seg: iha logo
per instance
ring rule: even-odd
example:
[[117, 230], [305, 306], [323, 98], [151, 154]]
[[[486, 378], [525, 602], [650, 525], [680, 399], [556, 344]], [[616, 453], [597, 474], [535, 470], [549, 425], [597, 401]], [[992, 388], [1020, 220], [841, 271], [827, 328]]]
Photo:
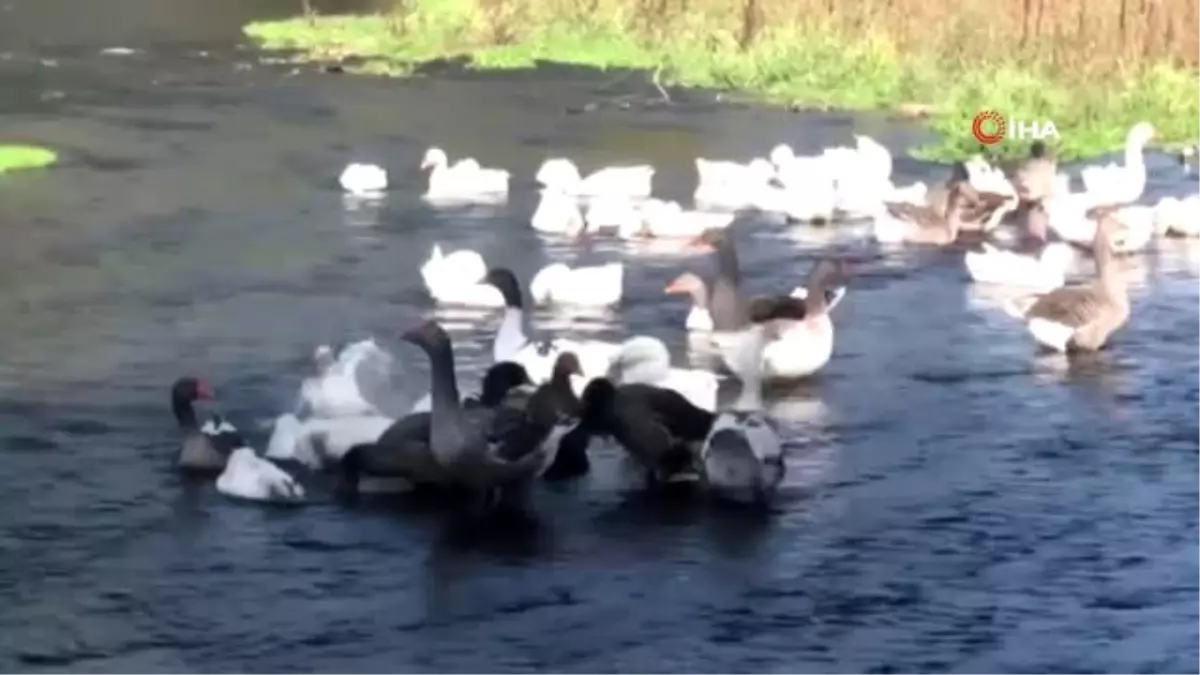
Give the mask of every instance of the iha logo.
[[[971, 129], [972, 134], [976, 140], [985, 145], [993, 145], [1000, 142], [1007, 136], [1010, 125], [1006, 118], [998, 112], [991, 110], [980, 111], [974, 118]], [[1039, 121], [1013, 120], [1011, 125], [1016, 139], [1027, 139], [1040, 140], [1059, 137], [1056, 127], [1052, 121], [1046, 120]]]

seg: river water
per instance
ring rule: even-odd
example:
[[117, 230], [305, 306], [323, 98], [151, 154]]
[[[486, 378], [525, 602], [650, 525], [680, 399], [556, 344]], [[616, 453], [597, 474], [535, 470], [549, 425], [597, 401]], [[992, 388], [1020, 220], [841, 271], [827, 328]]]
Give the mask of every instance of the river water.
[[[659, 335], [682, 354], [684, 304], [660, 288], [683, 269], [706, 269], [699, 260], [602, 241], [581, 249], [541, 238], [528, 227], [533, 191], [521, 184], [505, 208], [436, 212], [421, 204], [417, 162], [430, 142], [528, 177], [547, 153], [568, 154], [587, 167], [613, 161], [649, 161], [660, 167], [662, 195], [686, 197], [692, 157], [760, 155], [780, 140], [810, 151], [868, 132], [899, 152], [924, 138], [921, 129], [876, 117], [793, 113], [714, 104], [706, 94], [679, 95], [667, 106], [637, 78], [569, 71], [388, 81], [267, 66], [237, 39], [243, 21], [296, 11], [291, 2], [9, 0], [0, 12], [0, 136], [44, 142], [64, 150], [62, 166], [0, 179], [0, 570], [0, 669], [7, 671], [561, 671], [712, 672], [1055, 671], [1197, 671], [1197, 274], [1200, 250], [1171, 241], [1127, 262], [1135, 279], [1132, 319], [1105, 354], [1071, 365], [1035, 356], [1027, 334], [999, 311], [995, 296], [965, 283], [960, 252], [878, 251], [850, 233], [756, 222], [738, 230], [749, 285], [763, 290], [795, 286], [824, 250], [864, 260], [836, 317], [835, 358], [816, 380], [770, 403], [794, 437], [786, 499], [770, 517], [657, 502], [618, 488], [602, 454], [596, 475], [571, 487], [538, 491], [536, 527], [467, 531], [422, 505], [347, 508], [320, 497], [301, 509], [275, 509], [229, 502], [208, 485], [185, 484], [171, 468], [176, 439], [166, 399], [170, 381], [187, 371], [214, 381], [225, 412], [262, 444], [262, 424], [289, 404], [315, 343], [376, 335], [388, 341], [428, 305], [415, 269], [434, 243], [471, 247], [526, 276], [547, 261], [627, 261], [626, 300], [618, 313], [569, 317], [540, 312], [541, 325], [575, 336]], [[387, 165], [394, 185], [383, 204], [346, 203], [335, 183], [342, 164], [357, 158]], [[477, 378], [496, 321], [492, 312], [448, 314], [463, 370]], [[1151, 195], [1181, 193], [1188, 186], [1170, 157], [1153, 156]], [[902, 178], [940, 180], [945, 168], [898, 159]], [[415, 395], [424, 391], [424, 366], [402, 351]]]

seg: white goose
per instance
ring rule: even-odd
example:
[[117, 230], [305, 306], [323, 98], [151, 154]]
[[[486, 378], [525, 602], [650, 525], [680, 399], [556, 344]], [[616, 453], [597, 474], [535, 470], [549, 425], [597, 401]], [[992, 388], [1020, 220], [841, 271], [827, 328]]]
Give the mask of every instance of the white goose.
[[388, 176], [386, 170], [377, 165], [362, 163], [349, 163], [339, 177], [339, 183], [344, 190], [357, 196], [375, 196], [381, 194], [388, 186]]
[[762, 411], [761, 378], [760, 366], [766, 341], [764, 325], [745, 328], [737, 337], [735, 346], [725, 353], [726, 365], [741, 378], [742, 387], [738, 398], [730, 409], [717, 415], [700, 451], [706, 485], [715, 495], [738, 502], [766, 504], [774, 497], [786, 473], [783, 445], [774, 424]]
[[302, 382], [299, 394], [299, 409], [308, 411], [311, 416], [325, 418], [350, 417], [365, 415], [374, 416], [379, 415], [379, 410], [364, 394], [359, 385], [360, 378], [366, 377], [367, 371], [373, 370], [377, 373], [389, 373], [393, 361], [392, 356], [378, 346], [372, 337], [348, 345], [337, 355], [329, 345], [320, 345], [313, 351], [317, 373]]
[[827, 151], [825, 157], [835, 179], [836, 211], [852, 218], [869, 217], [878, 211], [878, 204], [886, 200], [891, 201], [896, 190], [891, 180], [893, 159], [889, 149], [868, 136], [855, 134], [856, 148], [848, 154]]
[[531, 219], [531, 225], [535, 231], [554, 234], [576, 235], [584, 231], [588, 224], [585, 220], [576, 197], [567, 194], [556, 189], [545, 188], [540, 191], [540, 200]]
[[601, 265], [572, 268], [562, 263], [554, 263], [546, 266], [535, 275], [530, 283], [530, 293], [536, 305], [558, 304], [585, 307], [602, 307], [620, 304], [623, 288], [624, 265], [620, 261]]
[[[200, 435], [211, 440], [214, 446], [220, 446], [229, 453], [227, 458], [222, 458], [222, 465], [215, 464], [204, 468], [221, 469], [216, 481], [216, 489], [223, 494], [236, 498], [257, 501], [297, 501], [304, 498], [304, 490], [289, 474], [265, 459], [258, 456], [233, 425], [219, 416], [215, 415], [198, 429]], [[189, 380], [180, 380], [186, 384]]]
[[652, 190], [652, 179], [656, 169], [648, 165], [616, 166], [600, 169], [582, 178], [577, 166], [568, 158], [553, 158], [544, 161], [536, 175], [536, 180], [544, 186], [579, 196], [609, 196], [648, 197]]
[[484, 168], [473, 158], [462, 159], [451, 165], [444, 150], [432, 146], [426, 151], [420, 166], [422, 170], [431, 169], [427, 191], [423, 197], [428, 201], [437, 203], [472, 202], [493, 203], [506, 201], [509, 189], [510, 173], [502, 169]]
[[1065, 284], [1067, 270], [1075, 259], [1074, 249], [1068, 244], [1061, 242], [1046, 243], [1046, 216], [1040, 204], [1032, 207], [1028, 214], [1027, 225], [1030, 237], [1036, 243], [1035, 252], [1027, 253], [1001, 250], [984, 241], [982, 252], [966, 251], [964, 262], [969, 275], [975, 281], [981, 283], [1031, 288], [1038, 292], [1048, 292]]
[[647, 236], [659, 238], [694, 238], [709, 229], [725, 229], [735, 220], [735, 213], [714, 213], [691, 210], [684, 210], [678, 202], [650, 199], [641, 208], [642, 221], [636, 223], [628, 222], [618, 230], [618, 236], [624, 239], [631, 239], [641, 236]]
[[753, 206], [753, 196], [771, 183], [775, 176], [775, 169], [769, 161], [763, 158], [756, 158], [747, 163], [696, 158], [695, 163], [698, 179], [693, 198], [696, 204], [715, 209], [738, 209]]
[[708, 371], [672, 367], [669, 351], [663, 341], [651, 336], [636, 336], [621, 344], [609, 367], [608, 376], [615, 384], [644, 384], [674, 390], [686, 398], [694, 405], [710, 412], [715, 410], [719, 384], [718, 376]]
[[422, 265], [420, 271], [425, 287], [436, 302], [441, 303], [480, 307], [501, 307], [504, 303], [503, 298], [495, 288], [482, 282], [487, 272], [487, 267], [481, 255], [473, 250], [463, 249], [444, 254], [440, 246], [435, 244], [431, 252], [430, 258]]
[[1114, 204], [1135, 202], [1140, 199], [1144, 191], [1146, 182], [1146, 169], [1144, 159], [1144, 148], [1155, 135], [1155, 129], [1151, 123], [1143, 121], [1134, 125], [1127, 134], [1125, 145], [1123, 166], [1112, 163], [1102, 166], [1089, 166], [1081, 169], [1080, 176], [1086, 191], [1093, 195], [1103, 195], [1104, 202]]
[[395, 420], [385, 416], [364, 416], [333, 418], [310, 418], [302, 421], [293, 414], [286, 413], [277, 417], [264, 457], [274, 460], [298, 462], [312, 469], [319, 469], [334, 465], [353, 447], [361, 444], [374, 443]]
[[781, 144], [772, 150], [770, 158], [776, 169], [776, 179], [781, 187], [771, 185], [765, 186], [753, 195], [753, 205], [760, 210], [784, 214], [791, 220], [804, 222], [815, 221], [827, 221], [831, 219], [837, 206], [837, 197], [834, 173], [828, 160], [823, 156], [796, 156], [789, 146]]
[[964, 261], [971, 279], [979, 283], [1023, 287], [1046, 293], [1065, 284], [1066, 272], [1075, 258], [1074, 250], [1070, 245], [1060, 242], [1049, 243], [1037, 254], [1025, 254], [999, 249], [983, 241], [981, 252], [967, 251]]
[[303, 500], [305, 496], [304, 488], [287, 473], [268, 460], [258, 456], [252, 448], [243, 445], [232, 452], [223, 471], [216, 480], [216, 487], [219, 492], [231, 497], [255, 501], [284, 502], [295, 502]]
[[621, 196], [602, 196], [589, 198], [584, 219], [588, 230], [609, 229], [617, 229], [620, 236], [630, 236], [641, 231], [644, 221], [642, 207], [629, 197]]

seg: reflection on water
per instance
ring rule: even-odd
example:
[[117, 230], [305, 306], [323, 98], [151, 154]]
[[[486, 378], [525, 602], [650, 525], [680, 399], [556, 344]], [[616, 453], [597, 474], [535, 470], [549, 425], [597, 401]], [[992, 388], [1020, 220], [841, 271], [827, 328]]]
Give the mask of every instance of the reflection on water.
[[[285, 512], [229, 503], [205, 483], [182, 482], [169, 465], [174, 442], [164, 389], [185, 370], [213, 380], [223, 409], [260, 446], [267, 434], [254, 423], [290, 406], [315, 344], [375, 336], [397, 354], [405, 394], [427, 391], [428, 364], [395, 334], [428, 313], [450, 327], [465, 388], [476, 388], [500, 311], [431, 308], [417, 272], [433, 245], [469, 247], [527, 279], [545, 264], [626, 261], [625, 298], [619, 311], [536, 310], [530, 323], [551, 335], [612, 341], [642, 332], [663, 338], [687, 366], [686, 302], [661, 290], [680, 271], [711, 269], [673, 242], [619, 242], [601, 237], [583, 246], [533, 233], [528, 223], [536, 198], [526, 181], [548, 153], [572, 155], [585, 169], [616, 159], [656, 163], [656, 191], [670, 198], [691, 194], [691, 156], [749, 157], [785, 140], [801, 148], [845, 144], [856, 124], [844, 116], [679, 105], [562, 115], [596, 100], [596, 81], [576, 76], [537, 80], [524, 75], [398, 82], [233, 68], [206, 39], [253, 11], [289, 11], [286, 3], [111, 1], [101, 23], [81, 4], [78, 24], [48, 26], [65, 1], [19, 0], [0, 22], [0, 38], [27, 57], [0, 63], [0, 84], [13, 110], [4, 133], [62, 143], [64, 166], [0, 181], [0, 426], [7, 465], [0, 480], [0, 554], [22, 563], [0, 566], [0, 668], [7, 670], [614, 671], [1026, 671], [1191, 670], [1197, 658], [1197, 246], [1168, 240], [1125, 264], [1138, 266], [1131, 321], [1106, 351], [1084, 361], [1037, 355], [1024, 327], [1001, 312], [993, 290], [966, 285], [960, 253], [875, 247], [838, 228], [805, 228], [747, 216], [734, 225], [747, 284], [754, 292], [791, 289], [830, 248], [859, 262], [847, 295], [832, 314], [837, 336], [833, 360], [813, 382], [767, 397], [791, 442], [786, 496], [773, 514], [728, 511], [626, 491], [618, 450], [598, 441], [594, 473], [578, 483], [535, 491], [536, 521], [475, 529], [418, 500], [349, 508], [323, 502]], [[420, 155], [434, 142], [520, 176], [508, 205], [438, 211], [421, 201]], [[379, 158], [394, 183], [382, 201], [347, 201], [331, 179], [349, 158]], [[912, 128], [866, 118], [859, 122], [897, 149], [918, 135]], [[1175, 165], [1151, 158], [1153, 190], [1181, 189]], [[145, 53], [97, 60], [91, 48], [128, 42]], [[945, 170], [907, 161], [908, 179], [938, 180]], [[60, 63], [51, 72], [33, 64], [47, 53]], [[65, 93], [50, 105], [39, 97], [48, 88]]]

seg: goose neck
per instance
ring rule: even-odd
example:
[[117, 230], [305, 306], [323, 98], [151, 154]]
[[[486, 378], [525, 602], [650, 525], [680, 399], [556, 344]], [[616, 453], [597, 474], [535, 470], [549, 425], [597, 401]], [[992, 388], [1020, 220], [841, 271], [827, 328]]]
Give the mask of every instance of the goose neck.
[[505, 309], [494, 344], [493, 355], [494, 360], [498, 362], [509, 358], [525, 342], [523, 310], [519, 307], [509, 307]]
[[726, 331], [739, 330], [750, 324], [749, 312], [741, 292], [740, 284], [741, 280], [737, 255], [731, 242], [726, 241], [719, 244], [716, 252], [717, 262], [716, 276], [713, 282], [709, 298], [709, 308], [715, 331]]
[[1111, 226], [1108, 220], [1112, 216], [1107, 216], [1097, 224], [1097, 230], [1093, 245], [1093, 253], [1095, 260], [1098, 280], [1105, 291], [1111, 295], [1123, 295], [1125, 288], [1125, 280], [1117, 266], [1111, 243], [1111, 237], [1108, 230]]
[[459, 429], [461, 410], [451, 345], [433, 346], [427, 350], [431, 368], [430, 375], [430, 449], [438, 463], [444, 466], [452, 464], [457, 460], [462, 444], [462, 433]]
[[175, 395], [172, 399], [172, 407], [173, 413], [180, 427], [184, 429], [198, 429], [199, 426], [193, 403], [188, 399]]

